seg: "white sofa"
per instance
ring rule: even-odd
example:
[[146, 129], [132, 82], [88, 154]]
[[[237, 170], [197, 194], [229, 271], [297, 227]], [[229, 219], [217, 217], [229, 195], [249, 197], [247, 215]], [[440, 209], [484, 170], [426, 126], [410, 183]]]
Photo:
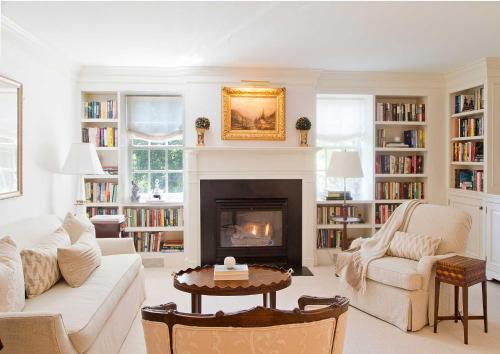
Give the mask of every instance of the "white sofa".
[[[0, 337], [4, 346], [1, 354], [14, 353], [18, 354], [31, 353], [43, 354], [68, 353], [117, 353], [128, 333], [132, 323], [145, 298], [144, 274], [141, 258], [135, 251], [132, 239], [97, 239], [103, 255], [101, 266], [94, 271], [83, 285], [77, 288], [70, 288], [63, 279], [46, 292], [32, 299], [27, 299], [23, 312], [0, 312]], [[26, 220], [0, 228], [0, 236], [9, 235], [14, 239], [20, 250], [32, 246], [61, 226], [61, 220], [52, 214], [34, 219]]]
[[[440, 259], [464, 252], [471, 225], [471, 217], [463, 211], [449, 207], [429, 204], [418, 205], [411, 216], [406, 232], [441, 238], [441, 242], [435, 256], [424, 257], [419, 261], [387, 256], [373, 261], [368, 265], [366, 289], [364, 294], [357, 293], [344, 284], [342, 294], [350, 299], [350, 305], [395, 325], [405, 331], [418, 331], [426, 325], [433, 325], [435, 263]], [[441, 285], [440, 314], [452, 313], [453, 295], [452, 286]]]

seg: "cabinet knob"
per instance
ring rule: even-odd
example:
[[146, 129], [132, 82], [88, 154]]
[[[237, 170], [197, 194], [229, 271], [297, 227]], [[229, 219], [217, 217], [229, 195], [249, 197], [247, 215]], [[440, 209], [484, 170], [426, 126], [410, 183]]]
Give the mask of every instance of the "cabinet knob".
[[479, 210], [483, 210], [483, 206], [481, 206], [480, 205]]

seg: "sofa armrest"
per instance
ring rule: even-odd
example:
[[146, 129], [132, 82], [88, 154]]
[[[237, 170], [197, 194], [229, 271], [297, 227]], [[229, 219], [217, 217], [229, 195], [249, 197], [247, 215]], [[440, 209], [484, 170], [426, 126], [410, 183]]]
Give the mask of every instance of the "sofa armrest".
[[450, 257], [455, 255], [455, 253], [448, 253], [448, 254], [429, 256], [425, 256], [420, 259], [417, 265], [417, 272], [421, 274], [423, 278], [423, 284], [424, 290], [428, 290], [430, 280], [431, 280], [435, 264], [440, 260]]
[[70, 341], [65, 329], [61, 315], [52, 313], [35, 313], [13, 312], [7, 312], [5, 313], [0, 313], [0, 330], [2, 342], [4, 347], [2, 353], [13, 353], [70, 354], [77, 353]]
[[103, 256], [109, 255], [122, 254], [132, 254], [136, 253], [134, 243], [132, 238], [97, 238], [97, 241], [100, 247]]

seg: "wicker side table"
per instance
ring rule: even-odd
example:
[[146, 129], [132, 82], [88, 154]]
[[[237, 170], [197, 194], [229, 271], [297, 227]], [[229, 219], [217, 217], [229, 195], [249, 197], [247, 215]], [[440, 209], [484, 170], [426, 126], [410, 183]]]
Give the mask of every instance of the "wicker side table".
[[[454, 256], [438, 261], [437, 263], [435, 283], [434, 326], [434, 334], [437, 330], [438, 320], [454, 320], [456, 323], [460, 319], [463, 324], [464, 332], [464, 343], [468, 345], [468, 320], [477, 320], [482, 319], [484, 322], [484, 332], [488, 333], [487, 316], [487, 294], [485, 269], [486, 261], [460, 256]], [[454, 316], [438, 316], [440, 287], [441, 282], [454, 285]], [[469, 316], [468, 311], [468, 287], [482, 282], [482, 290], [483, 312], [483, 316]], [[462, 287], [463, 314], [459, 315], [458, 305], [459, 287]]]

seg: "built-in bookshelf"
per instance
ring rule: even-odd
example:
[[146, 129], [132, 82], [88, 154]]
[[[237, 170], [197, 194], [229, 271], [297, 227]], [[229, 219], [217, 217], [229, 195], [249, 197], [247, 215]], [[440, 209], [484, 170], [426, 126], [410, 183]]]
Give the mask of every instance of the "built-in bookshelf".
[[119, 210], [119, 203], [121, 199], [119, 193], [119, 176], [118, 172], [119, 156], [119, 141], [118, 136], [120, 123], [119, 106], [119, 102], [120, 98], [118, 92], [83, 91], [81, 94], [81, 136], [82, 142], [90, 142], [95, 145], [102, 166], [106, 174], [104, 175], [92, 175], [84, 176], [84, 184], [86, 200], [86, 210], [88, 216], [99, 215], [118, 214]]
[[[374, 125], [374, 165], [373, 169], [374, 181], [373, 200], [348, 200], [350, 214], [360, 217], [360, 223], [347, 224], [347, 234], [349, 240], [359, 237], [371, 236], [385, 223], [397, 206], [409, 199], [417, 199], [424, 200], [427, 193], [427, 176], [426, 163], [429, 153], [427, 143], [428, 130], [426, 110], [427, 97], [419, 96], [375, 96]], [[331, 220], [332, 216], [339, 216], [343, 200], [317, 201], [317, 236], [316, 240], [317, 260], [320, 264], [329, 263], [334, 259], [333, 255], [340, 250], [340, 240], [342, 233], [343, 225], [335, 223]]]
[[450, 93], [450, 121], [449, 125], [450, 129], [450, 189], [459, 191], [463, 190], [475, 193], [482, 193], [486, 190], [484, 181], [485, 177], [485, 125], [484, 86], [481, 85], [456, 92]]

